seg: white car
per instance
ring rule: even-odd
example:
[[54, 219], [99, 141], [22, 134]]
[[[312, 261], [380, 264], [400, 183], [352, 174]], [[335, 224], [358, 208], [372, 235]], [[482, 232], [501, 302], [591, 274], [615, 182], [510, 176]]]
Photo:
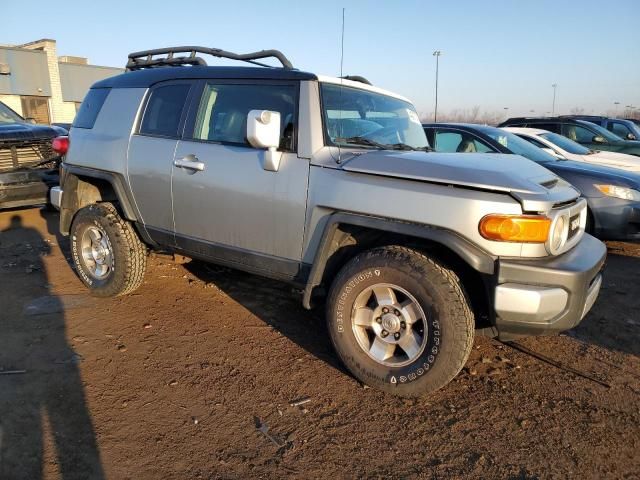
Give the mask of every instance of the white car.
[[617, 153], [615, 152], [591, 150], [580, 144], [564, 136], [545, 130], [532, 128], [504, 127], [503, 129], [517, 135], [558, 158], [596, 164], [610, 167], [623, 169], [627, 171], [640, 172], [640, 158], [632, 155]]

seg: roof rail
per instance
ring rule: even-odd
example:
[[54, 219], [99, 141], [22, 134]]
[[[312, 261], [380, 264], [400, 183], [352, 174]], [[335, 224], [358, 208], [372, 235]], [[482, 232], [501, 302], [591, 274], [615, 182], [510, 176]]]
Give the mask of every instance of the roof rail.
[[[224, 58], [246, 62], [260, 66], [274, 68], [267, 64], [255, 60], [274, 57], [282, 64], [282, 68], [287, 69], [293, 69], [292, 64], [283, 53], [277, 50], [264, 50], [257, 52], [242, 54], [238, 54], [226, 51], [220, 49], [196, 46], [182, 46], [180, 47], [171, 47], [141, 51], [129, 54], [126, 66], [126, 71], [133, 71], [148, 68], [189, 65], [196, 66], [200, 65], [207, 66], [206, 61], [196, 54], [204, 54], [220, 58]], [[164, 55], [155, 59], [154, 56]], [[178, 56], [175, 54], [188, 54]]]
[[363, 83], [368, 85], [372, 85], [372, 83], [364, 77], [357, 75], [346, 75], [339, 78], [358, 82]]

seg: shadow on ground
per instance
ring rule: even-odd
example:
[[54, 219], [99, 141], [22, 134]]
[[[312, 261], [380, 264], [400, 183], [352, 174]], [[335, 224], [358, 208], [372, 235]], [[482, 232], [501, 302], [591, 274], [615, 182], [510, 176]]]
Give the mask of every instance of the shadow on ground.
[[[100, 479], [104, 477], [96, 438], [86, 400], [78, 366], [81, 360], [68, 343], [66, 337], [64, 302], [50, 292], [48, 276], [43, 258], [51, 252], [48, 242], [34, 229], [23, 224], [21, 210], [12, 211], [8, 226], [0, 231], [0, 283], [6, 296], [12, 299], [9, 305], [2, 305], [0, 309], [0, 479], [23, 478], [36, 480], [43, 477], [44, 461], [49, 463], [47, 470], [58, 470], [62, 479]], [[40, 292], [34, 299], [32, 292]]]

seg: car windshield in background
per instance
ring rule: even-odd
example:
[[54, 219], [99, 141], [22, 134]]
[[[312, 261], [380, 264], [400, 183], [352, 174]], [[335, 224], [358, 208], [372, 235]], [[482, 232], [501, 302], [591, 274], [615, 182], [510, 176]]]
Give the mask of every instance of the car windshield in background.
[[376, 148], [395, 147], [420, 150], [429, 147], [428, 142], [417, 113], [411, 103], [386, 95], [361, 89], [343, 86], [336, 84], [323, 83], [321, 87], [324, 119], [327, 135], [333, 145]]
[[513, 153], [537, 162], [542, 162], [557, 161], [556, 157], [546, 152], [526, 141], [516, 135], [501, 129], [495, 127], [485, 126], [478, 126], [477, 129], [484, 134], [489, 136], [509, 150]]
[[577, 122], [587, 126], [593, 130], [594, 128], [598, 133], [599, 135], [603, 137], [609, 141], [616, 142], [623, 141], [625, 140], [604, 128], [591, 122], [583, 121], [578, 120]]
[[547, 140], [556, 145], [567, 152], [573, 154], [582, 155], [586, 155], [592, 153], [593, 151], [581, 145], [576, 142], [556, 133], [549, 132], [547, 133], [540, 134], [541, 137]]
[[23, 123], [24, 121], [20, 116], [0, 101], [0, 123]]

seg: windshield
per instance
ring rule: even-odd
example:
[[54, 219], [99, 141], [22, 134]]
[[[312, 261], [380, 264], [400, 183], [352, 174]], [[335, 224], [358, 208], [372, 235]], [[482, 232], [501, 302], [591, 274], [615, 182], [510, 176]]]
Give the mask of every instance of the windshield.
[[411, 103], [386, 95], [361, 89], [326, 83], [321, 83], [324, 122], [327, 135], [332, 145], [355, 146], [367, 148], [380, 148], [396, 146], [403, 146], [409, 149], [425, 149], [429, 145], [417, 113]]
[[582, 121], [579, 120], [576, 122], [588, 125], [589, 128], [597, 131], [599, 135], [603, 137], [609, 141], [616, 142], [623, 141], [623, 139], [604, 128], [598, 125], [594, 124], [590, 122]]
[[550, 132], [546, 133], [540, 134], [540, 138], [541, 137], [556, 145], [567, 152], [573, 154], [582, 155], [586, 155], [592, 153], [592, 151], [585, 147], [561, 135]]
[[23, 123], [24, 121], [20, 116], [11, 109], [4, 104], [5, 103], [0, 102], [0, 123]]
[[512, 133], [495, 127], [485, 126], [478, 126], [477, 129], [481, 132], [490, 137], [502, 145], [514, 154], [517, 154], [534, 161], [539, 162], [557, 161], [556, 157], [542, 150]]

